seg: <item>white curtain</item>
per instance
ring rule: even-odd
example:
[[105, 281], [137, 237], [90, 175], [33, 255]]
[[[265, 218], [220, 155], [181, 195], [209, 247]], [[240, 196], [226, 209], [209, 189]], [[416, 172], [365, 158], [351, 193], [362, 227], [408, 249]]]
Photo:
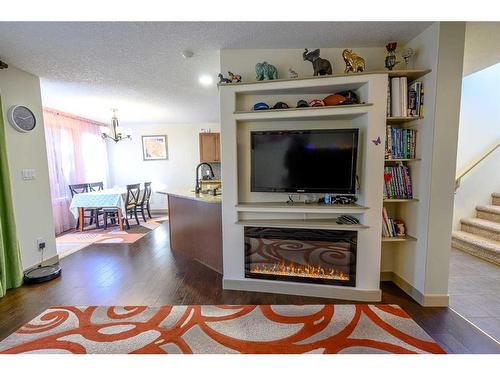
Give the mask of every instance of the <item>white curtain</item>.
[[59, 234], [74, 227], [76, 222], [69, 210], [71, 195], [68, 185], [73, 184], [96, 182], [102, 181], [106, 188], [108, 180], [108, 162], [106, 144], [100, 135], [99, 127], [101, 124], [52, 109], [44, 108], [44, 120], [49, 169], [49, 174], [52, 204], [54, 216], [54, 225], [55, 233]]

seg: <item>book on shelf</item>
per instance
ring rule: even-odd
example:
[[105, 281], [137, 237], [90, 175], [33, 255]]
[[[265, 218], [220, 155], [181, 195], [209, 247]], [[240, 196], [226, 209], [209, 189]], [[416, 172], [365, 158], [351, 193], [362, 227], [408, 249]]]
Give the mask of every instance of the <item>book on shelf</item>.
[[394, 77], [389, 80], [388, 86], [387, 117], [423, 117], [423, 87], [422, 82], [418, 81], [414, 82], [408, 87], [408, 82], [407, 77]]
[[401, 219], [390, 218], [385, 207], [383, 207], [382, 216], [382, 237], [397, 237], [404, 236], [406, 231], [405, 224]]
[[413, 199], [413, 195], [411, 178], [409, 168], [405, 165], [401, 163], [393, 166], [388, 166], [384, 167], [384, 182], [383, 199]]
[[400, 159], [416, 159], [416, 145], [417, 131], [412, 129], [399, 128], [388, 125], [386, 131], [385, 154], [385, 160]]

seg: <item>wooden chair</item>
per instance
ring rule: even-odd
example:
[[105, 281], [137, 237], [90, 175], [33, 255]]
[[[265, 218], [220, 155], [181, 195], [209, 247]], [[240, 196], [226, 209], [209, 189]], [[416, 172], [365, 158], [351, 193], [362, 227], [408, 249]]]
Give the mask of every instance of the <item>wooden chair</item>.
[[152, 216], [150, 212], [150, 199], [152, 191], [151, 184], [151, 182], [145, 182], [144, 185], [144, 192], [140, 201], [136, 206], [136, 211], [141, 213], [143, 219], [146, 223], [147, 220], [145, 216], [145, 211], [146, 209], [148, 215], [151, 220]]
[[[88, 184], [86, 183], [82, 183], [84, 184], [70, 184], [69, 187], [72, 199], [76, 194], [84, 193], [88, 192], [89, 188]], [[90, 219], [90, 226], [93, 222], [95, 215], [92, 209], [84, 209], [84, 215], [83, 217], [85, 221], [86, 217]], [[80, 220], [78, 217], [77, 222], [75, 229], [79, 229]], [[85, 213], [89, 213], [86, 216]]]
[[[127, 192], [125, 204], [125, 208], [126, 212], [122, 213], [127, 229], [130, 229], [129, 220], [134, 215], [137, 223], [139, 226], [139, 219], [138, 219], [136, 207], [138, 203], [140, 194], [140, 184], [132, 184], [126, 186]], [[112, 219], [116, 221], [118, 218], [118, 208], [104, 208], [104, 228], [107, 229], [107, 224], [108, 218]]]
[[[89, 190], [89, 192], [101, 191], [104, 190], [104, 186], [103, 182], [94, 182], [88, 184]], [[95, 207], [94, 217], [96, 221], [96, 228], [99, 228], [99, 217], [103, 215], [104, 213], [102, 208], [100, 207]], [[92, 223], [93, 222], [89, 223], [92, 224]]]
[[88, 183], [89, 191], [93, 192], [94, 191], [100, 191], [104, 189], [104, 187], [103, 182], [96, 182], [92, 183]]

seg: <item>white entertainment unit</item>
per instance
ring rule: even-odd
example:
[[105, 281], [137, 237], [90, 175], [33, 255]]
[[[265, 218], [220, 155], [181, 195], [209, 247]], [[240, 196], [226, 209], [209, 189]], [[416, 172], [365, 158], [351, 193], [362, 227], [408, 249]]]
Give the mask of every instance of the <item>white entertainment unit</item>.
[[[386, 111], [388, 72], [374, 72], [361, 74], [314, 77], [302, 79], [268, 81], [220, 85], [222, 177], [224, 189], [224, 198], [222, 202], [223, 237], [223, 288], [229, 289], [302, 295], [362, 301], [380, 301], [381, 243], [381, 215], [383, 204], [384, 143], [386, 127]], [[358, 204], [342, 205], [329, 205], [310, 203], [287, 204], [288, 194], [278, 193], [250, 192], [250, 168], [251, 157], [250, 131], [273, 130], [344, 129], [356, 127], [359, 131], [357, 174], [359, 178]], [[297, 282], [245, 278], [244, 226], [253, 227], [323, 229], [357, 231], [356, 279], [355, 286], [326, 285]], [[277, 110], [250, 111], [255, 102], [266, 102], [271, 106], [280, 101], [293, 105], [300, 99], [310, 100], [324, 97], [343, 90], [356, 90], [363, 104], [339, 106], [296, 108]], [[338, 225], [334, 218], [345, 214], [353, 215], [361, 221], [359, 225]], [[411, 76], [411, 72], [399, 72]], [[381, 142], [373, 142], [380, 137]]]

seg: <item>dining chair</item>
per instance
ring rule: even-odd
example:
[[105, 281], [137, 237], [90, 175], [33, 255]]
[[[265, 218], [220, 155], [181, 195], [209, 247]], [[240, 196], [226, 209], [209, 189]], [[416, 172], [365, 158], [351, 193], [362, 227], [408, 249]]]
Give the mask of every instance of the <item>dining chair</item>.
[[[132, 218], [132, 214], [134, 216], [137, 223], [139, 226], [139, 219], [138, 219], [136, 207], [139, 200], [140, 190], [140, 183], [136, 184], [131, 184], [126, 186], [127, 192], [125, 204], [125, 208], [126, 212], [122, 213], [127, 229], [130, 229], [129, 218]], [[115, 207], [111, 208], [103, 208], [104, 216], [104, 229], [107, 229], [108, 218], [112, 219], [116, 221], [118, 217], [118, 208]]]
[[[88, 191], [91, 192], [101, 191], [104, 190], [104, 185], [102, 181], [98, 182], [88, 183]], [[104, 214], [102, 207], [95, 207], [94, 216], [94, 217], [96, 221], [96, 227], [98, 230], [99, 226], [99, 220], [100, 216], [103, 216]], [[89, 224], [92, 224], [92, 220], [91, 218], [91, 223]]]
[[[69, 187], [72, 199], [76, 194], [84, 193], [87, 193], [89, 190], [89, 184], [85, 183], [81, 183], [83, 184], [70, 184]], [[83, 220], [85, 221], [86, 218], [90, 219], [90, 221], [89, 225], [92, 225], [95, 215], [95, 213], [93, 209], [86, 208], [84, 211]], [[80, 218], [78, 218], [77, 221], [75, 229], [78, 229], [79, 227], [80, 222]], [[87, 215], [85, 214], [88, 213]]]
[[152, 191], [151, 184], [151, 182], [145, 182], [144, 185], [144, 190], [141, 199], [137, 205], [136, 206], [136, 211], [141, 213], [143, 219], [146, 223], [147, 220], [145, 216], [145, 211], [146, 209], [148, 215], [151, 220], [152, 216], [150, 212], [150, 199]]
[[104, 185], [103, 182], [93, 182], [95, 183], [90, 183], [88, 184], [89, 188], [89, 191], [100, 191], [104, 189]]

